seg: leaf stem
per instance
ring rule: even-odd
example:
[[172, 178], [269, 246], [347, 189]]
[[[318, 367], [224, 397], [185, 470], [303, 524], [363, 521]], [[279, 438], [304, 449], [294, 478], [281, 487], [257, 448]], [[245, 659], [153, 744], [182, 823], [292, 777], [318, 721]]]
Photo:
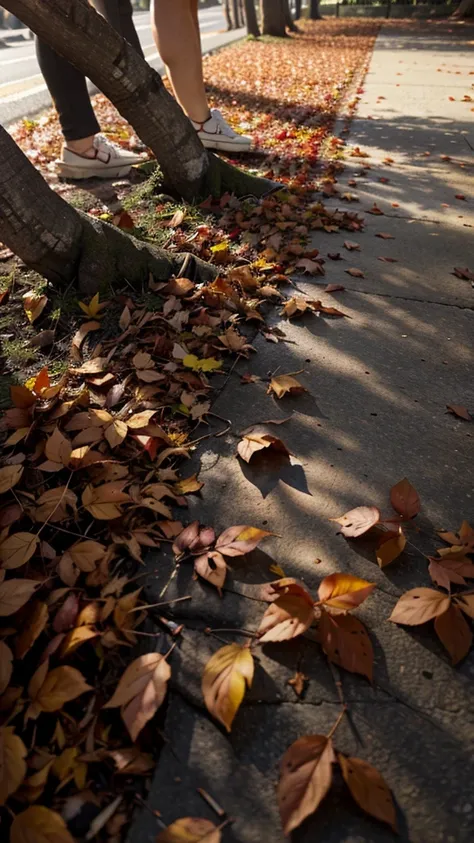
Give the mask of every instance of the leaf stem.
[[330, 740], [335, 733], [347, 711], [347, 704], [344, 704], [340, 713], [336, 721], [327, 735], [327, 739]]

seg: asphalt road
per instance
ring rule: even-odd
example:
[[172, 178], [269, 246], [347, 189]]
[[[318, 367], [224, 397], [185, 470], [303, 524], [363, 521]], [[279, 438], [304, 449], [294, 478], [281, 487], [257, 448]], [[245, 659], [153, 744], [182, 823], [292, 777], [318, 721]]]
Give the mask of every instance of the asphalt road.
[[[4, 42], [4, 46], [0, 51], [0, 123], [5, 126], [24, 117], [31, 116], [52, 104], [36, 59], [34, 40], [28, 38], [28, 30], [9, 30], [10, 39]], [[199, 16], [203, 53], [224, 45], [244, 34], [244, 29], [229, 32], [225, 31], [225, 19], [221, 6], [216, 6], [199, 11]], [[161, 72], [163, 66], [153, 41], [149, 20], [149, 12], [137, 12], [134, 17], [135, 23], [146, 58], [151, 65]], [[12, 35], [16, 40], [10, 40]]]

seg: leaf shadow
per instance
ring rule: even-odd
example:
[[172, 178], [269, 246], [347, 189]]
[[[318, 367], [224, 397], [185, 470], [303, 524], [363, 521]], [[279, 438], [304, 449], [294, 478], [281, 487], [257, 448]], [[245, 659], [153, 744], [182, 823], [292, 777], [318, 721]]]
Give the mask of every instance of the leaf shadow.
[[240, 468], [245, 478], [260, 491], [262, 497], [266, 498], [277, 485], [279, 481], [307, 495], [311, 495], [303, 467], [300, 463], [295, 462], [286, 454], [268, 449], [257, 453], [252, 457], [251, 464], [239, 459]]

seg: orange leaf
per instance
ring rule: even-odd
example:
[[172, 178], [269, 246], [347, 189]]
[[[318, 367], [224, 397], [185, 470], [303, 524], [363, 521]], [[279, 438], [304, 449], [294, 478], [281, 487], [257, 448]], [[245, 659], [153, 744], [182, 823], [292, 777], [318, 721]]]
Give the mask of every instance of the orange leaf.
[[[289, 640], [298, 636], [305, 632], [314, 620], [314, 604], [310, 595], [303, 587], [296, 583], [287, 580], [287, 584], [282, 590], [281, 596], [269, 606], [264, 614], [257, 632], [260, 637], [260, 643]], [[272, 586], [278, 587], [278, 582]]]
[[202, 691], [206, 707], [212, 715], [223, 724], [227, 731], [231, 731], [232, 723], [240, 706], [246, 690], [252, 684], [254, 672], [254, 664], [252, 655], [248, 647], [242, 647], [236, 644], [230, 644], [219, 649], [205, 665], [202, 681]]
[[416, 516], [420, 510], [421, 506], [418, 494], [414, 488], [405, 477], [390, 489], [390, 500], [393, 507], [397, 513], [401, 515], [404, 519], [409, 520]]
[[391, 531], [382, 535], [376, 552], [377, 560], [380, 567], [383, 568], [400, 556], [406, 545], [406, 537], [402, 531], [396, 532]]
[[177, 820], [159, 834], [156, 843], [220, 843], [222, 837], [220, 829], [207, 819], [192, 817], [186, 817]]
[[[39, 688], [32, 697], [33, 706], [35, 713], [44, 712], [53, 712], [62, 709], [65, 703], [69, 702], [86, 692], [93, 690], [86, 682], [80, 671], [70, 666], [61, 666], [48, 672]], [[29, 691], [31, 694], [32, 686], [30, 682]]]
[[361, 809], [377, 819], [390, 825], [394, 832], [397, 833], [396, 812], [391, 792], [385, 781], [379, 772], [366, 762], [360, 759], [343, 755], [339, 752], [337, 756], [344, 779], [354, 799]]
[[332, 782], [332, 764], [335, 760], [332, 741], [325, 736], [317, 735], [307, 735], [294, 742], [284, 754], [281, 763], [277, 795], [280, 814], [284, 831], [288, 835], [316, 810], [328, 792]]
[[365, 580], [349, 574], [335, 573], [324, 578], [320, 584], [318, 591], [318, 596], [321, 603], [333, 610], [342, 611], [349, 611], [362, 603], [371, 593], [375, 589], [375, 584]]
[[50, 380], [47, 367], [43, 367], [39, 373], [36, 377], [33, 388], [33, 392], [37, 395], [40, 396], [43, 390], [50, 388]]
[[35, 395], [25, 386], [17, 385], [19, 386], [11, 386], [10, 389], [11, 399], [16, 408], [27, 409], [33, 405], [37, 400]]

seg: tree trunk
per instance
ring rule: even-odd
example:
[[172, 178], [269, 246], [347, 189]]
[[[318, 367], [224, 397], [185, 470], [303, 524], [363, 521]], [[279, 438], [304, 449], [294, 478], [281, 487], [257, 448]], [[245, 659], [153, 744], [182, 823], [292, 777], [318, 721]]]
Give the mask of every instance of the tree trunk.
[[310, 4], [309, 15], [310, 19], [317, 20], [322, 19], [319, 9], [319, 0], [310, 0]]
[[224, 7], [224, 11], [226, 19], [227, 27], [227, 31], [228, 31], [232, 30], [233, 26], [230, 8], [230, 0], [225, 0]]
[[295, 20], [299, 20], [301, 18], [301, 14], [302, 0], [295, 0]]
[[248, 34], [253, 36], [257, 38], [260, 36], [260, 30], [258, 24], [255, 4], [255, 0], [244, 0], [246, 21], [247, 29]]
[[283, 0], [284, 6], [285, 20], [286, 26], [290, 31], [295, 33], [299, 32], [299, 28], [295, 25], [290, 8], [289, 0]]
[[239, 4], [238, 0], [232, 0], [232, 14], [233, 18], [234, 28], [238, 29], [241, 25], [240, 16]]
[[286, 27], [285, 6], [286, 0], [261, 0], [262, 22], [262, 30], [264, 35], [269, 35], [279, 37], [286, 37]]
[[451, 17], [457, 19], [474, 17], [474, 0], [461, 0], [460, 4]]
[[136, 287], [148, 279], [150, 272], [155, 278], [165, 280], [186, 266], [186, 273], [205, 281], [216, 275], [214, 267], [188, 255], [170, 253], [141, 242], [115, 227], [76, 210], [51, 189], [6, 131], [0, 126], [0, 240], [22, 259], [26, 265], [37, 271], [55, 285], [64, 286], [74, 282], [82, 294], [94, 294], [100, 287], [106, 288], [123, 278]]
[[56, 0], [47, 4], [48, 8], [45, 15], [45, 0], [5, 0], [4, 5], [49, 45], [70, 61], [94, 83], [112, 101], [124, 118], [130, 122], [143, 142], [151, 148], [162, 170], [167, 188], [188, 201], [219, 195], [224, 192], [233, 192], [237, 195], [262, 195], [273, 187], [272, 183], [243, 173], [204, 149], [192, 125], [178, 104], [165, 88], [159, 74], [84, 0]]

